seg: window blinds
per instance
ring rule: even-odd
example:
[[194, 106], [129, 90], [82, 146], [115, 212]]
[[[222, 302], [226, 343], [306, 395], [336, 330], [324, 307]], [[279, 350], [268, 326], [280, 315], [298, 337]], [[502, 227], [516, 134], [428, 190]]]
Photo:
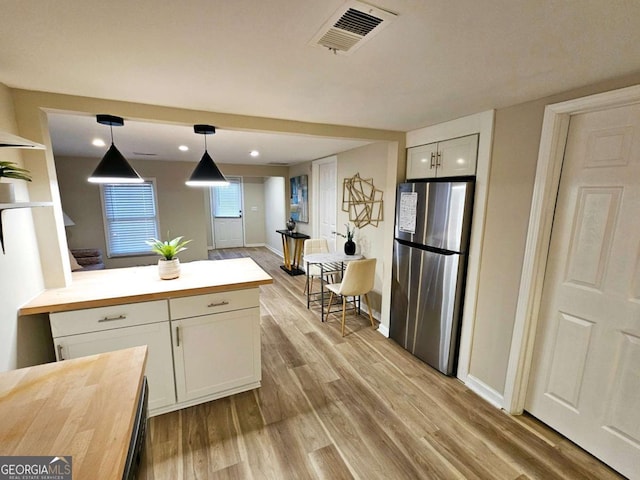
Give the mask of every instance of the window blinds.
[[218, 218], [239, 218], [241, 215], [241, 192], [240, 183], [238, 180], [228, 179], [230, 183], [225, 186], [221, 186], [213, 187], [214, 204], [214, 216]]
[[154, 186], [152, 182], [148, 181], [141, 184], [106, 184], [102, 185], [103, 207], [108, 255], [113, 256], [143, 254], [150, 252], [149, 246], [145, 244], [145, 240], [158, 237], [158, 227]]

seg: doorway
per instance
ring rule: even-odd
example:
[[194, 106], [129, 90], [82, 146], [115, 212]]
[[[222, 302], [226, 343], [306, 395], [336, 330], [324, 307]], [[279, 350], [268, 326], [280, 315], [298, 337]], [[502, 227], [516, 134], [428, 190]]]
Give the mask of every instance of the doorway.
[[337, 217], [337, 194], [336, 190], [337, 174], [337, 157], [334, 156], [319, 160], [314, 161], [312, 165], [313, 179], [313, 194], [314, 198], [313, 207], [314, 214], [313, 235], [316, 238], [326, 238], [330, 252], [334, 252], [336, 248], [336, 236], [333, 232], [337, 231], [336, 227]]
[[640, 396], [637, 368], [640, 357], [640, 231], [635, 220], [640, 207], [640, 88], [630, 88], [549, 106], [546, 110], [534, 196], [504, 403], [510, 412], [517, 413], [524, 408], [623, 474], [631, 475], [640, 471], [640, 415], [635, 407]]
[[244, 246], [243, 205], [242, 203], [243, 195], [242, 177], [226, 177], [230, 184], [223, 186], [210, 187], [210, 200], [212, 216], [213, 244], [214, 248], [231, 248]]

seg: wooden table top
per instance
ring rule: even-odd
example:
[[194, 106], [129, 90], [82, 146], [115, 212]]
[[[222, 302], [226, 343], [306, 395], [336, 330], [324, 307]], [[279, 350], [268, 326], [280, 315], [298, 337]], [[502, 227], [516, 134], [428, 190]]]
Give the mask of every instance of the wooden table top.
[[210, 261], [198, 261], [181, 264], [181, 274], [178, 279], [160, 280], [156, 265], [102, 270], [73, 272], [71, 287], [48, 289], [21, 307], [19, 311], [20, 315], [57, 312], [114, 305], [211, 293], [256, 287], [273, 283], [272, 278], [250, 258], [233, 259]]
[[121, 479], [123, 474], [134, 423], [139, 392], [142, 384], [147, 353], [147, 346], [128, 349], [0, 373], [0, 455], [59, 456], [72, 456], [73, 479]]

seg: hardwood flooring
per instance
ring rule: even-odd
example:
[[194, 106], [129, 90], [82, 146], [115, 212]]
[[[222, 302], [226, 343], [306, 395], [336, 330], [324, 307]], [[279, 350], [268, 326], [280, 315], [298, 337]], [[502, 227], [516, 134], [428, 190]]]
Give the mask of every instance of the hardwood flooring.
[[341, 338], [339, 315], [332, 314], [327, 323], [321, 323], [318, 309], [307, 310], [303, 292], [305, 276], [290, 277], [278, 267], [282, 260], [263, 247], [212, 251], [211, 259], [250, 256], [274, 278], [274, 284], [261, 287], [262, 361], [262, 388], [150, 419], [146, 450], [139, 478], [148, 480], [205, 479], [467, 479], [610, 479], [622, 478], [605, 465], [530, 416], [512, 417], [484, 402], [456, 379], [445, 377], [372, 329], [366, 316], [347, 316], [347, 337]]

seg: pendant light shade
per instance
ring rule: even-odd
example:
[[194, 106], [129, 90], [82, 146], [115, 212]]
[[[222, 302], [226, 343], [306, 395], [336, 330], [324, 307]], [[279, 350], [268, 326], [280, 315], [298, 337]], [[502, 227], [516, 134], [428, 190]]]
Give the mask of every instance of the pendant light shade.
[[206, 135], [210, 135], [215, 134], [215, 127], [208, 125], [194, 125], [194, 133], [205, 135], [205, 151], [201, 159], [189, 178], [185, 183], [189, 186], [223, 186], [229, 183], [225, 177], [216, 165], [212, 158], [209, 154], [207, 150]]
[[113, 135], [112, 126], [124, 126], [124, 119], [112, 115], [100, 114], [97, 117], [97, 122], [101, 124], [110, 126], [111, 134], [111, 145], [106, 153], [88, 180], [93, 183], [142, 183], [144, 181], [118, 150], [113, 141]]

